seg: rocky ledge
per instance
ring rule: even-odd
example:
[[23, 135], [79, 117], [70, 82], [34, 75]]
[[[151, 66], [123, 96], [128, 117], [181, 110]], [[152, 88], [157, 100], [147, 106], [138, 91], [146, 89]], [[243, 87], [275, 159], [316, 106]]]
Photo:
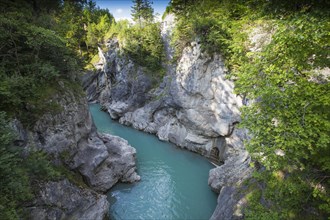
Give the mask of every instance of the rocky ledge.
[[82, 178], [88, 187], [82, 188], [75, 185], [67, 180], [55, 182], [50, 182], [42, 184], [39, 195], [34, 203], [28, 209], [36, 219], [43, 219], [44, 216], [54, 217], [54, 219], [70, 218], [81, 219], [103, 219], [107, 214], [109, 209], [109, 205], [102, 193], [108, 191], [112, 186], [118, 182], [133, 182], [141, 179], [136, 172], [135, 158], [136, 150], [129, 145], [127, 141], [119, 137], [106, 134], [98, 134], [92, 120], [85, 97], [75, 94], [64, 87], [62, 83], [58, 84], [63, 87], [64, 94], [58, 94], [53, 97], [51, 101], [57, 104], [62, 110], [55, 114], [46, 113], [40, 117], [33, 128], [28, 130], [24, 128], [18, 120], [14, 121], [13, 126], [17, 134], [17, 139], [15, 142], [27, 152], [32, 151], [31, 146], [35, 146], [36, 149], [45, 151], [52, 158], [52, 162], [56, 165], [62, 165], [82, 176]]
[[119, 137], [107, 134], [100, 134], [94, 133], [86, 140], [82, 140], [85, 142], [80, 149], [74, 156], [70, 165], [71, 169], [77, 169], [84, 177], [89, 186], [90, 186], [97, 191], [104, 192], [108, 191], [111, 187], [119, 181], [122, 182], [131, 182], [139, 181], [140, 179], [136, 172], [135, 159], [136, 150], [129, 145], [127, 141]]

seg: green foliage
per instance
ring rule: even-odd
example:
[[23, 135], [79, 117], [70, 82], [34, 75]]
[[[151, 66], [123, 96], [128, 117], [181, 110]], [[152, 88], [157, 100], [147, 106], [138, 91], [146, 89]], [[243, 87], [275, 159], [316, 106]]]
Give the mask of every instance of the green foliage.
[[[270, 44], [264, 47], [263, 51], [249, 54], [249, 59], [241, 64], [236, 73], [238, 78], [236, 85], [239, 92], [246, 95], [249, 99], [255, 99], [259, 100], [242, 109], [244, 119], [242, 125], [248, 128], [254, 136], [251, 142], [247, 146], [250, 153], [267, 168], [263, 175], [260, 179], [267, 183], [267, 192], [277, 192], [266, 194], [266, 198], [270, 199], [276, 206], [273, 210], [281, 214], [282, 218], [296, 218], [302, 210], [309, 210], [305, 207], [319, 209], [319, 214], [324, 213], [330, 214], [329, 203], [329, 188], [330, 182], [327, 176], [330, 169], [330, 141], [329, 133], [330, 127], [330, 115], [328, 110], [330, 106], [330, 84], [320, 75], [316, 76], [314, 70], [329, 66], [328, 55], [325, 48], [330, 40], [330, 36], [327, 31], [330, 27], [325, 15], [300, 13], [295, 13], [284, 20], [277, 21], [277, 29]], [[275, 179], [267, 178], [271, 173], [280, 171], [289, 177], [282, 182]], [[280, 156], [275, 153], [280, 149], [286, 155]], [[317, 192], [315, 197], [311, 196], [315, 190]], [[304, 195], [309, 195], [306, 199]]]
[[[172, 1], [173, 11], [177, 13], [178, 19], [178, 26], [174, 33], [174, 44], [180, 52], [187, 42], [198, 39], [201, 43], [203, 48], [209, 53], [218, 52], [225, 56], [227, 66], [231, 71], [231, 76], [235, 81], [236, 92], [242, 95], [249, 101], [249, 105], [242, 108], [242, 122], [240, 126], [249, 129], [252, 139], [246, 145], [254, 160], [261, 165], [263, 171], [254, 176], [263, 192], [256, 190], [249, 195], [250, 202], [245, 215], [249, 219], [280, 219], [323, 218], [330, 215], [329, 185], [330, 156], [330, 114], [329, 79], [317, 72], [329, 66], [329, 55], [330, 29], [328, 3], [324, 1], [287, 1], [281, 0], [273, 1], [253, 0], [245, 2], [239, 1], [216, 1], [206, 0], [201, 3], [185, 5], [185, 1]], [[269, 43], [256, 51], [251, 51], [248, 36], [254, 29], [260, 29], [272, 36]]]
[[[170, 5], [171, 9], [175, 14], [180, 16], [185, 15], [192, 12], [194, 10], [191, 10], [191, 6], [195, 6], [195, 4], [199, 1], [197, 0], [171, 0]], [[204, 1], [203, 4], [204, 6]]]
[[26, 16], [17, 12], [4, 14], [0, 19], [0, 44], [2, 45], [0, 51], [1, 55], [0, 75], [2, 79], [0, 83], [0, 110], [7, 111], [9, 115], [15, 116], [22, 120], [26, 125], [32, 125], [35, 120], [39, 117], [41, 112], [47, 112], [57, 108], [49, 99], [52, 95], [54, 90], [52, 90], [53, 82], [60, 79], [71, 81], [76, 77], [76, 72], [79, 68], [77, 59], [73, 53], [65, 47], [65, 41], [51, 30], [43, 28], [33, 23], [29, 23], [29, 18], [23, 17]]
[[101, 16], [98, 23], [90, 23], [87, 28], [87, 32], [86, 43], [88, 46], [89, 47], [97, 47], [97, 45], [103, 42], [103, 38], [107, 31], [109, 30], [111, 22], [110, 17], [109, 19], [108, 15], [104, 15], [102, 16]]
[[[27, 126], [32, 126], [41, 114], [46, 112], [55, 113], [58, 111], [59, 107], [52, 102], [53, 95], [57, 93], [58, 86], [55, 81], [70, 82], [69, 84], [77, 84], [76, 80], [78, 73], [82, 68], [82, 57], [87, 65], [97, 50], [97, 44], [102, 42], [103, 36], [108, 30], [113, 19], [112, 15], [106, 10], [97, 8], [90, 0], [87, 5], [84, 1], [66, 1], [62, 4], [57, 1], [50, 5], [50, 9], [42, 0], [32, 2], [23, 0], [18, 2], [6, 1], [2, 1], [0, 24], [0, 76], [2, 79], [0, 83], [0, 110], [6, 111], [9, 115], [17, 117]], [[79, 51], [78, 55], [75, 51]]]
[[60, 178], [61, 174], [58, 170], [58, 168], [53, 165], [50, 160], [48, 155], [43, 151], [39, 150], [40, 151], [34, 151], [30, 152], [29, 156], [24, 160], [24, 169], [26, 169], [26, 172], [29, 176], [30, 180], [44, 181], [49, 180], [56, 180]]
[[201, 4], [193, 0], [191, 1], [171, 1], [172, 10], [179, 16], [172, 40], [172, 45], [174, 46], [176, 54], [176, 58], [180, 57], [182, 49], [186, 46], [188, 42], [197, 40], [201, 43], [202, 49], [210, 54], [221, 51], [221, 53], [227, 57], [231, 54], [231, 47], [233, 43], [232, 39], [236, 36], [233, 32], [238, 30], [237, 26], [241, 25], [238, 19], [242, 19], [244, 15], [249, 12], [252, 13], [252, 9], [246, 5], [239, 2], [241, 1], [232, 1], [226, 0], [222, 1], [204, 0], [202, 4]]
[[92, 7], [85, 8], [83, 12], [85, 17], [87, 18], [86, 37], [86, 41], [87, 50], [96, 49], [98, 45], [103, 43], [103, 39], [106, 33], [110, 28], [111, 24], [114, 20], [113, 16], [110, 14], [108, 10], [101, 9], [94, 7], [90, 6]]
[[109, 30], [108, 31], [105, 35], [104, 38], [104, 40], [110, 39], [115, 37], [124, 38], [124, 34], [126, 30], [130, 28], [131, 25], [130, 24], [128, 20], [120, 20], [120, 21], [112, 23]]
[[113, 21], [114, 23], [114, 18], [107, 9], [101, 9], [97, 7], [94, 1], [88, 1], [87, 3], [83, 3], [75, 1], [65, 1], [61, 9], [57, 14], [55, 18], [56, 24], [54, 28], [62, 37], [66, 39], [67, 46], [76, 51], [78, 55], [82, 57], [85, 65], [89, 66], [90, 62], [93, 57], [97, 52], [98, 45], [103, 43], [103, 38], [106, 33], [109, 29]]
[[149, 24], [149, 25], [141, 28], [137, 26], [135, 26], [125, 31], [125, 38], [123, 42], [123, 47], [124, 51], [128, 54], [130, 58], [138, 64], [148, 67], [150, 70], [155, 71], [161, 69], [161, 63], [163, 56], [163, 45], [162, 40], [160, 34], [160, 29], [158, 24]]
[[168, 5], [165, 10], [165, 11], [162, 16], [162, 18], [163, 20], [166, 16], [167, 15], [171, 13], [172, 13], [173, 9], [174, 8], [170, 5]]
[[151, 23], [152, 22], [154, 18], [153, 13], [154, 12], [152, 7], [151, 6], [152, 2], [151, 2], [148, 0], [133, 0], [132, 13], [133, 20], [139, 24], [141, 28], [143, 22]]
[[0, 42], [2, 46], [1, 51], [2, 56], [1, 61], [1, 70], [8, 75], [12, 71], [17, 75], [22, 75], [24, 76], [33, 74], [42, 80], [47, 79], [53, 79], [61, 73], [63, 77], [68, 76], [67, 74], [76, 68], [76, 61], [73, 54], [66, 48], [64, 40], [57, 35], [52, 31], [33, 24], [29, 24], [27, 19], [19, 19], [20, 14], [8, 14], [0, 18], [1, 30]]
[[[79, 1], [64, 1], [60, 11], [54, 16], [55, 22], [53, 29], [57, 31], [61, 37], [63, 37], [66, 41], [66, 45], [80, 54], [78, 55], [82, 55], [83, 48], [81, 47], [86, 47], [85, 44], [86, 37], [85, 24], [88, 17], [86, 14], [83, 14], [84, 7], [85, 5]], [[92, 5], [87, 5], [90, 6]]]
[[91, 60], [90, 62], [94, 65], [98, 63], [100, 60], [100, 58], [98, 54], [96, 54]]
[[18, 201], [29, 199], [32, 197], [29, 187], [28, 177], [20, 165], [22, 161], [17, 155], [17, 151], [12, 143], [14, 137], [12, 132], [5, 117], [5, 112], [0, 112], [0, 166], [0, 188], [1, 186], [0, 195], [0, 219], [18, 219], [18, 214], [16, 210]]
[[153, 75], [158, 76], [162, 73], [162, 63], [164, 56], [164, 48], [160, 32], [160, 28], [159, 23], [151, 23], [145, 26], [140, 27], [138, 24], [134, 25], [129, 25], [128, 21], [120, 21], [112, 25], [109, 31], [105, 36], [113, 37], [117, 37], [120, 41], [123, 52], [131, 59], [137, 64], [145, 67], [153, 73]]

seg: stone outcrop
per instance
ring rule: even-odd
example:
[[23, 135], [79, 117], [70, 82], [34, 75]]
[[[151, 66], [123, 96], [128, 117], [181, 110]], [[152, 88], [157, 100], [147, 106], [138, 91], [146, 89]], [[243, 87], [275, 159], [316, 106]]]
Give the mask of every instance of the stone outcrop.
[[88, 140], [83, 140], [84, 142], [77, 153], [73, 156], [71, 168], [79, 170], [84, 177], [89, 186], [98, 191], [105, 192], [109, 190], [113, 185], [119, 181], [122, 182], [134, 182], [140, 180], [140, 177], [136, 174], [135, 158], [136, 150], [129, 145], [127, 141], [119, 137], [106, 134], [99, 135], [95, 133], [89, 136]]
[[79, 188], [65, 179], [57, 182], [49, 182], [42, 185], [39, 194], [33, 206], [27, 209], [29, 211], [30, 219], [36, 220], [45, 219], [104, 219], [108, 216], [109, 204], [106, 199], [106, 195], [101, 195], [92, 190]]
[[219, 193], [218, 202], [217, 206], [211, 218], [212, 220], [229, 219], [243, 219], [243, 209], [246, 204], [246, 200], [244, 190], [245, 186], [242, 184], [246, 179], [250, 178], [253, 170], [249, 165], [251, 160], [250, 156], [244, 148], [243, 140], [248, 140], [247, 131], [240, 129], [235, 129], [231, 136], [226, 139], [227, 146], [226, 151], [222, 154], [223, 156], [224, 164], [213, 169], [209, 173], [208, 183], [212, 190]]
[[[119, 137], [98, 133], [90, 115], [85, 97], [75, 94], [69, 90], [68, 91], [60, 81], [59, 86], [63, 88], [64, 93], [53, 96], [51, 102], [56, 103], [59, 109], [56, 113], [46, 113], [35, 123], [34, 127], [28, 130], [24, 129], [20, 122], [16, 120], [13, 124], [14, 129], [18, 135], [15, 143], [24, 148], [27, 154], [31, 150], [31, 145], [38, 150], [43, 150], [53, 158], [53, 163], [57, 165], [64, 165], [69, 169], [79, 173], [83, 178], [89, 188], [81, 189], [66, 180], [57, 182], [46, 183], [40, 192], [40, 196], [35, 204], [29, 208], [37, 216], [42, 216], [45, 214], [52, 216], [56, 219], [60, 216], [77, 216], [77, 219], [102, 219], [108, 212], [108, 203], [105, 198], [101, 193], [108, 191], [113, 185], [119, 181], [124, 182], [133, 182], [141, 179], [136, 173], [135, 158], [136, 150], [127, 144], [128, 142]], [[52, 209], [45, 208], [44, 206], [52, 206]]]
[[224, 165], [218, 167], [210, 170], [208, 183], [214, 192], [219, 193], [218, 202], [217, 206], [211, 218], [215, 220], [218, 219], [241, 219], [243, 215], [242, 209], [246, 203], [243, 181], [250, 178], [253, 170], [249, 166], [250, 161], [250, 157], [247, 152], [242, 152], [237, 155], [231, 157], [225, 161]]

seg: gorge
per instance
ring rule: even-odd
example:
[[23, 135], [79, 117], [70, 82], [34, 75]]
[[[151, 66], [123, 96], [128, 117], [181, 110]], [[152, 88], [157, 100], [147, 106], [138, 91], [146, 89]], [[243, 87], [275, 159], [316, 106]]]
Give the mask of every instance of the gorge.
[[0, 152], [0, 219], [214, 219], [327, 219], [329, 215], [330, 125], [329, 72], [329, 4], [326, 0], [315, 1], [255, 0], [246, 2], [226, 0], [171, 0], [161, 20], [155, 16], [150, 0], [133, 0], [131, 10], [133, 21], [116, 19], [108, 9], [99, 7], [100, 1], [86, 0], [13, 0], [2, 0], [0, 4]]

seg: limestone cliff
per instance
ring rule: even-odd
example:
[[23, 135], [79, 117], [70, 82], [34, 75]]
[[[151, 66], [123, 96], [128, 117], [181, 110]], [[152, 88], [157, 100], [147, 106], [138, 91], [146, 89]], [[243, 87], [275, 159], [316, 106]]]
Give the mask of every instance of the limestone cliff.
[[[143, 131], [156, 134], [160, 140], [169, 141], [183, 148], [196, 152], [209, 158], [214, 162], [223, 165], [210, 171], [209, 184], [213, 190], [220, 193], [219, 204], [212, 219], [234, 218], [235, 206], [238, 200], [233, 198], [237, 193], [236, 189], [244, 179], [250, 176], [251, 172], [249, 166], [250, 158], [243, 145], [243, 140], [247, 139], [246, 131], [234, 127], [240, 120], [240, 113], [239, 108], [243, 105], [242, 98], [234, 93], [234, 83], [226, 77], [228, 73], [225, 67], [223, 58], [218, 54], [209, 55], [202, 52], [201, 47], [198, 40], [185, 47], [177, 64], [164, 64], [167, 73], [160, 84], [155, 87], [142, 67], [135, 65], [128, 57], [122, 56], [118, 40], [112, 39], [107, 42], [108, 51], [100, 56], [105, 58], [98, 65], [98, 73], [90, 73], [84, 76], [84, 87], [90, 102], [99, 102], [109, 113], [112, 118], [117, 119], [121, 123]], [[170, 46], [170, 38], [175, 19], [173, 15], [168, 15], [162, 23], [162, 34], [168, 60], [173, 57], [173, 50]], [[220, 214], [219, 208], [232, 211]]]
[[18, 135], [16, 142], [28, 151], [32, 147], [46, 151], [56, 165], [63, 165], [82, 176], [88, 188], [81, 188], [66, 179], [56, 182], [48, 182], [42, 183], [39, 187], [39, 194], [34, 202], [28, 208], [31, 218], [36, 219], [52, 218], [57, 219], [67, 218], [88, 219], [102, 219], [108, 214], [109, 204], [102, 193], [108, 191], [117, 181], [128, 182], [133, 182], [139, 180], [139, 177], [135, 171], [135, 149], [128, 145], [127, 141], [115, 136], [102, 134], [97, 133], [87, 106], [87, 102], [83, 95], [75, 93], [66, 87], [60, 81], [59, 85], [66, 92], [54, 95], [51, 101], [55, 103], [60, 107], [60, 111], [56, 114], [44, 113], [30, 130], [24, 129], [20, 121], [16, 121], [12, 124]]

